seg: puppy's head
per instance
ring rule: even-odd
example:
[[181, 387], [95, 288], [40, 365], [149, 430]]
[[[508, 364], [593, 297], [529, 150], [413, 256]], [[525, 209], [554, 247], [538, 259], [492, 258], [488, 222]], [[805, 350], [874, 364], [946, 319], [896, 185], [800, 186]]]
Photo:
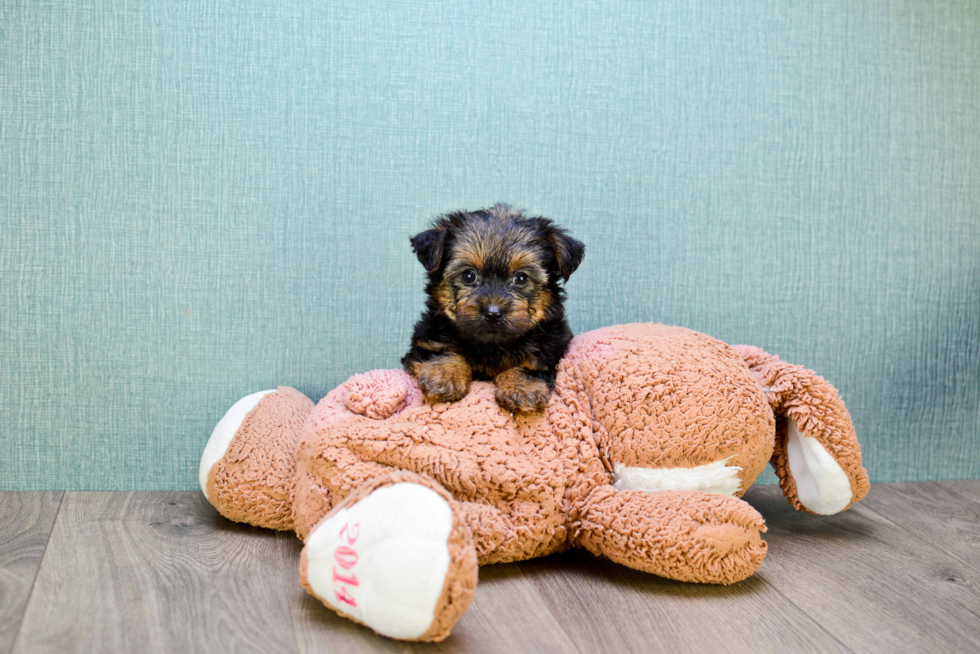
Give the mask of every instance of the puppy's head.
[[527, 217], [505, 205], [497, 205], [491, 208], [472, 212], [456, 212], [440, 217], [429, 230], [412, 237], [412, 248], [429, 274], [430, 303], [453, 322], [461, 335], [474, 343], [501, 344], [518, 338], [542, 322], [561, 315], [562, 290], [558, 285], [559, 280], [567, 281], [584, 257], [585, 246], [546, 218]]

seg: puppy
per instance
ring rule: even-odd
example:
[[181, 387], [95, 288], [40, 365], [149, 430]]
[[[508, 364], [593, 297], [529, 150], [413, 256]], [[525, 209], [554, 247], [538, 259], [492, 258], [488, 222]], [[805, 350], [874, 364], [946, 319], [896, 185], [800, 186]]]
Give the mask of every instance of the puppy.
[[554, 384], [557, 364], [566, 351], [572, 335], [564, 317], [564, 290], [560, 287], [579, 266], [584, 256], [585, 246], [546, 218], [524, 216], [522, 212], [500, 204], [491, 208], [470, 212], [452, 212], [436, 219], [430, 229], [411, 238], [411, 246], [428, 273], [426, 310], [415, 326], [410, 350], [402, 359], [403, 368], [416, 379], [428, 402], [454, 402], [466, 396], [472, 379], [495, 381], [497, 404], [512, 413], [538, 411], [544, 408]]

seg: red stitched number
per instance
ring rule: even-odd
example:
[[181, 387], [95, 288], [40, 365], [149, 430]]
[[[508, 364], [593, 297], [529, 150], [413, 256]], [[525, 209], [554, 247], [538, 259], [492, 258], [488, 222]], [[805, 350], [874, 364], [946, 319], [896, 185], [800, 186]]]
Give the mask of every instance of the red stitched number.
[[350, 596], [348, 591], [346, 587], [341, 587], [340, 590], [335, 591], [336, 597], [339, 602], [347, 603], [351, 606], [356, 608], [357, 604], [353, 597]]
[[341, 545], [335, 552], [335, 558], [338, 564], [343, 568], [349, 570], [357, 563], [358, 557], [357, 553], [349, 547]]
[[359, 524], [356, 524], [350, 527], [349, 532], [348, 529], [349, 525], [345, 523], [340, 532], [339, 531], [339, 536], [344, 537], [344, 532], [348, 531], [346, 538], [348, 545], [353, 545], [356, 541], [359, 536]]
[[[343, 570], [351, 570], [356, 564], [358, 560], [358, 555], [350, 546], [356, 542], [359, 536], [359, 524], [350, 525], [345, 523], [338, 535], [347, 541], [347, 545], [341, 545], [335, 551], [335, 560]], [[355, 587], [360, 585], [356, 575], [352, 573], [347, 577], [339, 574], [336, 565], [333, 569], [333, 579], [335, 586], [335, 594], [338, 601], [356, 608], [356, 600], [351, 596], [348, 588], [342, 584]]]

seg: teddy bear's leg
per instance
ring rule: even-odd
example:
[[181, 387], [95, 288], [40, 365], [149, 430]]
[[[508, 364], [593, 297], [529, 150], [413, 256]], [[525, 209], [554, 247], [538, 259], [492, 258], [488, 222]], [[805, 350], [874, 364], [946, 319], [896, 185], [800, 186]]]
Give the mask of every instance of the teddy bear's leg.
[[497, 507], [480, 502], [459, 501], [460, 513], [471, 532], [479, 564], [486, 565], [525, 560], [561, 549], [555, 544], [560, 538], [549, 538], [548, 532], [552, 532], [559, 519], [556, 514], [554, 521], [542, 515], [540, 506], [515, 507], [508, 513]]
[[339, 503], [362, 484], [392, 472], [392, 467], [363, 459], [350, 450], [318, 439], [311, 439], [300, 444], [297, 454], [295, 490], [292, 500], [292, 515], [295, 532], [300, 539], [305, 541], [314, 526]]
[[834, 387], [811, 370], [784, 362], [760, 349], [748, 346], [736, 346], [739, 352], [763, 387], [777, 420], [775, 448], [771, 460], [784, 494], [795, 508], [826, 516], [843, 511], [864, 497], [870, 488], [867, 473], [862, 466], [861, 452], [849, 413]]
[[250, 395], [236, 402], [215, 427], [202, 455], [199, 471], [201, 488], [208, 500], [225, 518], [262, 527], [283, 530], [293, 529], [290, 499], [294, 476], [294, 452], [302, 427], [313, 409], [313, 403], [300, 392], [287, 386]]
[[650, 493], [632, 490], [620, 491], [607, 485], [599, 487], [590, 494], [582, 511], [577, 542], [591, 552], [635, 569], [682, 581], [724, 584], [737, 582], [753, 574], [765, 557], [767, 546], [759, 535], [766, 530], [762, 517], [749, 505], [740, 499], [718, 494], [688, 491], [659, 491]]
[[444, 639], [472, 600], [477, 582], [477, 559], [470, 532], [454, 499], [436, 481], [403, 471], [395, 471], [363, 484], [342, 501], [312, 529], [301, 554], [300, 573], [303, 586], [331, 609], [388, 637], [405, 640], [436, 641]]

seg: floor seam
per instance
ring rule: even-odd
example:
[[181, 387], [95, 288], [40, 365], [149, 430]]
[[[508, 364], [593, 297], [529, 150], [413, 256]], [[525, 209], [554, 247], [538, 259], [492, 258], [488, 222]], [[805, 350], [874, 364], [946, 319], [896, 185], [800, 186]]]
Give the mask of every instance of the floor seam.
[[289, 623], [294, 645], [294, 650], [297, 654], [301, 654], [302, 651], [300, 647], [296, 623], [294, 619], [293, 607], [291, 606], [289, 597], [286, 591], [286, 585], [288, 577], [286, 573], [285, 557], [283, 552], [284, 540], [291, 536], [284, 536], [285, 532], [276, 531], [276, 548], [279, 561], [282, 568], [283, 578], [283, 584], [280, 584], [279, 589], [282, 594], [285, 607]]
[[[951, 481], [960, 481], [958, 480], [942, 480], [934, 483], [940, 484], [940, 487], [947, 491], [968, 502], [975, 505], [980, 506], [980, 500], [960, 494], [953, 487], [945, 485]], [[973, 480], [962, 480], [965, 481], [975, 481]]]
[[831, 632], [814, 616], [809, 613], [805, 608], [800, 606], [781, 591], [767, 579], [763, 576], [756, 574], [759, 579], [774, 592], [798, 610], [824, 633], [847, 651], [854, 653], [855, 651], [847, 645]]
[[[820, 621], [803, 607], [794, 602], [790, 597], [783, 593], [771, 582], [765, 577], [756, 573], [756, 575], [764, 584], [770, 588], [778, 595], [804, 615], [824, 633], [846, 650], [852, 653], [856, 651], [849, 647], [834, 634], [827, 629]], [[776, 488], [779, 492], [779, 496], [783, 496], [778, 486]]]
[[15, 636], [8, 651], [11, 654], [16, 651], [22, 632], [24, 623], [28, 613], [36, 586], [37, 579], [40, 573], [47, 555], [53, 532], [58, 522], [60, 516], [60, 512], [63, 506], [67, 491], [61, 491], [61, 495], [51, 529], [49, 530], [42, 555], [31, 583], [31, 588], [26, 599], [24, 607], [24, 611], [20, 619]]
[[[938, 553], [950, 558], [963, 565], [978, 574], [980, 574], [980, 567], [962, 558], [957, 554], [946, 549], [932, 541], [924, 538], [917, 532], [897, 522], [867, 506], [861, 505], [862, 511], [866, 511], [875, 515], [875, 516], [916, 539]], [[965, 500], [974, 503], [967, 498], [963, 498]]]
[[545, 607], [555, 623], [565, 635], [568, 641], [574, 647], [576, 652], [582, 653], [579, 644], [573, 636], [567, 631], [559, 618], [552, 610], [545, 597], [534, 582], [530, 575], [525, 571], [522, 564], [528, 562], [535, 560], [533, 559], [526, 559], [522, 561], [515, 561], [516, 567], [523, 577], [531, 586], [541, 599]]

